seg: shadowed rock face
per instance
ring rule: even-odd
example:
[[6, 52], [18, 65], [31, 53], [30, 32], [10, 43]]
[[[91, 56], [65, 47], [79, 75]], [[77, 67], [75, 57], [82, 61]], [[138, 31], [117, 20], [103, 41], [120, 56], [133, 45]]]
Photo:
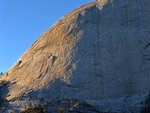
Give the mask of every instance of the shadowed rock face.
[[150, 1], [146, 0], [97, 0], [82, 6], [66, 15], [39, 37], [23, 55], [11, 68], [8, 72], [0, 76], [0, 80], [8, 81], [12, 83], [9, 87], [7, 99], [15, 102], [19, 97], [21, 101], [28, 99], [36, 99], [42, 98], [49, 100], [63, 98], [72, 98], [84, 100], [88, 99], [91, 100], [99, 100], [111, 98], [117, 98], [128, 95], [131, 96], [137, 94], [142, 94], [146, 92], [150, 89], [150, 37], [149, 39], [150, 31]]

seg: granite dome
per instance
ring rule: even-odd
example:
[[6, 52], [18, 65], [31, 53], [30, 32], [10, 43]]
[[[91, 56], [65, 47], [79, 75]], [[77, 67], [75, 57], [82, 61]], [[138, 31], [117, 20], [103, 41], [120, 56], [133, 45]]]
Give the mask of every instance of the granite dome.
[[[64, 98], [70, 99], [71, 98], [85, 100], [87, 99], [92, 100], [118, 99], [124, 96], [133, 96], [137, 94], [144, 94], [150, 90], [150, 37], [149, 39], [150, 31], [150, 1], [146, 0], [96, 0], [74, 10], [63, 17], [37, 39], [32, 45], [11, 68], [11, 69], [0, 77], [0, 81], [8, 81], [12, 84], [8, 88], [7, 99], [14, 102], [17, 101], [23, 101], [30, 97], [31, 100], [42, 98], [50, 100]], [[16, 100], [23, 95], [25, 95], [24, 100]]]

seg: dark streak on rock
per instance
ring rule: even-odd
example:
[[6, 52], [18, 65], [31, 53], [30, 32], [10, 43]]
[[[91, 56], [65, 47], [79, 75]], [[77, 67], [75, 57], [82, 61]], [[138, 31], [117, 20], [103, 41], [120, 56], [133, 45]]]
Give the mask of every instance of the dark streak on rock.
[[49, 68], [49, 65], [46, 70], [44, 76], [43, 74], [43, 79], [44, 77], [48, 72]]
[[56, 56], [53, 56], [52, 62], [52, 66], [53, 65], [57, 58]]
[[38, 79], [42, 77], [42, 73], [41, 73], [38, 78]]
[[146, 49], [150, 46], [150, 41], [147, 45], [146, 43], [146, 46], [143, 48]]

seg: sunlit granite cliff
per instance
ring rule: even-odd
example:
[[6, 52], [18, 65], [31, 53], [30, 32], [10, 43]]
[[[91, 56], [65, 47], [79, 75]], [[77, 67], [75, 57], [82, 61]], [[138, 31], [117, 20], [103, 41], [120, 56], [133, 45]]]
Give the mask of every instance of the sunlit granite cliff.
[[[87, 101], [94, 101], [96, 105], [105, 103], [104, 100], [116, 101], [116, 103], [123, 103], [120, 98], [133, 97], [132, 102], [136, 104], [134, 101], [138, 99], [142, 101], [143, 97], [135, 97], [138, 95], [145, 95], [150, 89], [150, 0], [96, 0], [88, 4], [82, 6], [76, 9], [64, 16], [49, 29], [38, 38], [32, 45], [10, 69], [9, 71], [0, 76], [1, 81], [9, 82], [8, 86], [1, 89], [2, 97], [6, 97], [9, 102], [8, 108], [4, 108], [3, 111], [8, 112], [9, 108], [16, 109], [21, 109], [22, 106], [29, 101], [35, 101], [41, 99], [44, 101], [49, 101], [62, 99], [73, 99]], [[129, 112], [129, 110], [119, 106], [115, 112]], [[108, 109], [106, 105], [106, 109]]]

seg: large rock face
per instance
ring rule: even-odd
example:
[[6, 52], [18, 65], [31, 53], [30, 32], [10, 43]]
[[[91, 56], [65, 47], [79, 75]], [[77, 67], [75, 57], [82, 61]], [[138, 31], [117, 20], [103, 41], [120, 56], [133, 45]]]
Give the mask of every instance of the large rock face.
[[30, 99], [43, 98], [49, 100], [63, 98], [72, 98], [84, 100], [88, 99], [91, 100], [101, 100], [111, 98], [115, 99], [127, 95], [131, 96], [137, 94], [142, 94], [146, 92], [150, 89], [150, 29], [150, 0], [97, 0], [82, 6], [66, 15], [56, 23], [36, 40], [33, 44], [24, 54], [12, 67], [11, 69], [0, 77], [0, 80], [4, 80], [12, 83], [8, 88], [9, 90], [7, 98], [9, 100], [15, 100], [23, 95], [25, 100], [27, 95]]

